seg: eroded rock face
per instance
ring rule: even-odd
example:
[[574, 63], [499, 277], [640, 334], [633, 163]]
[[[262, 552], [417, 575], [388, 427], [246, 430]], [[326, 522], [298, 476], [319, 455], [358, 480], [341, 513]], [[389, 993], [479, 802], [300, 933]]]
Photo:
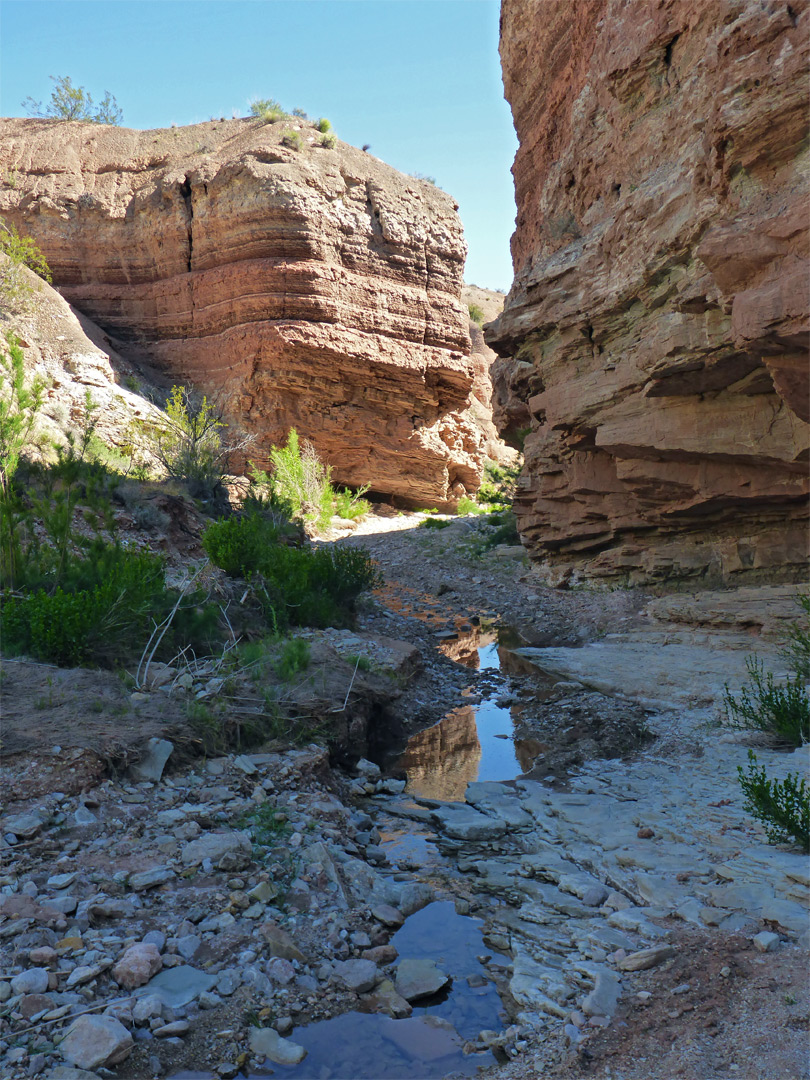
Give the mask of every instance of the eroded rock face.
[[0, 192], [0, 212], [42, 246], [63, 296], [112, 334], [141, 348], [175, 381], [188, 380], [221, 398], [231, 418], [259, 438], [253, 460], [266, 465], [269, 445], [284, 441], [291, 426], [313, 442], [338, 481], [396, 495], [413, 504], [443, 505], [478, 487], [486, 440], [475, 418], [468, 318], [460, 296], [466, 247], [453, 198], [431, 184], [399, 174], [370, 155], [340, 142], [336, 151], [323, 148], [313, 127], [297, 120], [303, 142], [300, 152], [281, 143], [287, 124], [240, 120], [145, 132], [96, 125], [38, 120], [0, 120], [0, 163], [15, 181]]
[[810, 12], [807, 3], [706, 3], [702, 0], [588, 0], [503, 0], [501, 47], [504, 79], [520, 142], [514, 168], [519, 219], [512, 246], [516, 276], [503, 313], [487, 338], [500, 357], [493, 370], [496, 423], [516, 442], [525, 437], [525, 466], [517, 504], [520, 532], [533, 557], [546, 563], [552, 579], [627, 575], [633, 580], [706, 575], [725, 579], [802, 573], [805, 558], [808, 437], [807, 71]]

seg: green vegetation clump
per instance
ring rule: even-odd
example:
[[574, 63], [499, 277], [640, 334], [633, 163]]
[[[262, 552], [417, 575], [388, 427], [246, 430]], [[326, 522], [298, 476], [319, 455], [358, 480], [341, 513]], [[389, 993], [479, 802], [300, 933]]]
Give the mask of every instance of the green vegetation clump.
[[728, 720], [734, 727], [764, 731], [793, 746], [799, 746], [810, 740], [810, 701], [803, 676], [797, 673], [792, 676], [788, 675], [784, 684], [777, 683], [772, 672], [765, 672], [764, 665], [756, 658], [750, 657], [745, 661], [750, 677], [750, 685], [743, 686], [738, 697], [732, 694], [727, 685], [724, 691], [724, 704]]
[[302, 150], [303, 146], [303, 139], [300, 133], [292, 129], [286, 129], [282, 134], [281, 143], [285, 146], [296, 151]]
[[324, 134], [320, 140], [319, 145], [324, 148], [332, 150], [336, 148], [337, 144], [337, 138], [332, 131]]
[[[743, 686], [738, 697], [732, 694], [726, 684], [724, 691], [724, 704], [728, 721], [735, 727], [762, 731], [793, 747], [804, 746], [810, 739], [810, 700], [806, 687], [808, 651], [810, 644], [810, 628], [806, 619], [791, 626], [783, 653], [791, 662], [794, 670], [782, 683], [777, 683], [774, 677], [756, 657], [749, 657], [746, 662], [751, 684]], [[745, 808], [764, 823], [769, 841], [773, 843], [796, 841], [810, 852], [810, 793], [804, 780], [791, 773], [782, 781], [768, 779], [764, 767], [759, 767], [753, 751], [749, 750], [748, 773], [739, 766], [738, 777], [746, 799]], [[805, 615], [810, 614], [810, 596], [800, 593], [797, 600]]]
[[12, 308], [22, 306], [34, 290], [30, 282], [22, 272], [22, 267], [26, 267], [50, 284], [52, 278], [48, 264], [42, 252], [31, 237], [21, 235], [15, 227], [0, 218], [0, 249], [8, 258], [0, 268], [0, 304]]
[[317, 129], [320, 133], [325, 134], [331, 131], [332, 126], [329, 120], [325, 118], [320, 118], [316, 125]]
[[460, 516], [485, 514], [486, 510], [482, 507], [473, 499], [468, 496], [462, 496], [457, 503], [456, 514]]
[[482, 308], [478, 304], [472, 303], [468, 305], [469, 316], [472, 321], [482, 327], [485, 320], [485, 314]]
[[331, 468], [321, 462], [312, 444], [304, 442], [303, 447], [295, 429], [291, 429], [285, 446], [273, 446], [270, 451], [271, 473], [251, 465], [252, 494], [254, 498], [286, 513], [288, 517], [301, 520], [314, 525], [316, 529], [327, 529], [334, 515], [354, 521], [370, 511], [370, 504], [362, 497], [369, 488], [365, 487], [355, 492], [335, 489], [331, 482]]
[[738, 771], [739, 780], [746, 799], [745, 809], [764, 824], [770, 843], [788, 843], [795, 841], [810, 853], [810, 792], [804, 779], [800, 779], [798, 774], [788, 774], [784, 781], [768, 780], [764, 767], [760, 767], [753, 751], [749, 749], [747, 774], [740, 765]]
[[255, 513], [216, 522], [203, 534], [203, 546], [212, 561], [230, 574], [251, 581], [257, 598], [262, 605], [268, 622], [279, 630], [291, 625], [325, 626], [344, 625], [350, 621], [356, 598], [362, 591], [375, 588], [381, 583], [381, 577], [368, 552], [361, 549], [322, 547], [313, 550], [296, 548], [274, 542], [277, 538], [275, 527]]
[[133, 660], [141, 653], [154, 627], [174, 611], [171, 628], [162, 636], [162, 658], [181, 640], [202, 649], [216, 632], [218, 613], [199, 592], [183, 598], [177, 590], [166, 588], [162, 557], [123, 543], [117, 532], [112, 496], [121, 478], [88, 455], [95, 435], [97, 407], [87, 393], [82, 428], [56, 450], [56, 461], [43, 465], [21, 464], [42, 400], [42, 384], [25, 382], [20, 345], [9, 337], [0, 418], [0, 585], [3, 613], [3, 648], [6, 653], [27, 655], [64, 665], [87, 664], [113, 666]]
[[511, 466], [502, 466], [493, 461], [489, 460], [485, 463], [483, 480], [477, 494], [477, 500], [479, 504], [486, 504], [491, 510], [511, 510], [518, 477], [521, 469], [521, 463], [518, 462]]
[[45, 384], [37, 378], [29, 382], [25, 377], [24, 356], [20, 340], [10, 330], [5, 333], [5, 348], [0, 344], [0, 501], [9, 499], [10, 487], [19, 464], [22, 452], [30, 440], [37, 415], [43, 403]]
[[165, 404], [165, 412], [159, 421], [142, 425], [142, 434], [169, 477], [183, 481], [194, 498], [213, 498], [220, 494], [231, 456], [246, 449], [255, 441], [248, 436], [223, 441], [222, 435], [226, 427], [220, 413], [205, 396], [199, 398], [182, 386], [174, 386]]
[[790, 665], [796, 675], [806, 680], [810, 678], [810, 593], [801, 593], [795, 598], [804, 615], [803, 623], [795, 620], [787, 632], [787, 640], [782, 649], [782, 656]]
[[288, 114], [283, 109], [281, 105], [274, 99], [255, 99], [250, 104], [250, 109], [251, 115], [266, 122], [271, 123], [287, 118]]
[[49, 76], [55, 84], [49, 103], [43, 108], [42, 103], [28, 97], [21, 103], [30, 116], [72, 121], [80, 121], [119, 126], [124, 118], [115, 98], [109, 91], [105, 91], [105, 96], [98, 105], [94, 104], [92, 97], [83, 87], [74, 87], [71, 78], [66, 76], [59, 77]]

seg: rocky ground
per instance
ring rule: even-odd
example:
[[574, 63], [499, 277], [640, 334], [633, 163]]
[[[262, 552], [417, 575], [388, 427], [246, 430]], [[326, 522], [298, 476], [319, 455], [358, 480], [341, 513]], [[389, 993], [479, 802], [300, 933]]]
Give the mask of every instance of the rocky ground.
[[[357, 631], [312, 635], [340, 673], [331, 691], [339, 710], [355, 656], [391, 687], [386, 704], [364, 714], [364, 750], [384, 762], [408, 736], [466, 701], [497, 698], [512, 709], [519, 741], [535, 740], [531, 770], [515, 783], [472, 784], [463, 802], [448, 803], [405, 793], [399, 771], [386, 780], [370, 762], [342, 772], [318, 744], [268, 746], [195, 760], [182, 736], [182, 711], [161, 719], [188, 690], [133, 689], [110, 688], [125, 704], [116, 752], [105, 759], [65, 734], [78, 718], [99, 725], [97, 673], [68, 678], [37, 666], [4, 665], [5, 712], [36, 675], [40, 694], [64, 694], [58, 725], [4, 761], [0, 852], [0, 1075], [53, 1078], [267, 1075], [371, 1077], [468, 1075], [481, 1065], [510, 1080], [537, 1076], [797, 1080], [806, 1074], [808, 862], [790, 849], [769, 846], [742, 806], [735, 766], [745, 760], [746, 740], [718, 726], [718, 687], [743, 680], [745, 656], [755, 647], [776, 662], [772, 641], [792, 611], [787, 590], [769, 589], [733, 602], [733, 594], [676, 595], [548, 590], [512, 548], [481, 554], [482, 527], [468, 518], [441, 529], [413, 528], [418, 517], [382, 512], [337, 542], [367, 545], [384, 568], [387, 584], [361, 613]], [[392, 1019], [381, 1034], [353, 1036], [356, 1056], [329, 1073], [305, 1027], [348, 1012]], [[440, 926], [473, 942], [473, 968], [422, 951], [400, 934], [433, 911]], [[511, 628], [501, 671], [476, 672], [477, 647], [499, 622]], [[777, 776], [795, 768], [802, 756], [759, 745], [756, 752]], [[485, 1012], [497, 987], [505, 1012]]]

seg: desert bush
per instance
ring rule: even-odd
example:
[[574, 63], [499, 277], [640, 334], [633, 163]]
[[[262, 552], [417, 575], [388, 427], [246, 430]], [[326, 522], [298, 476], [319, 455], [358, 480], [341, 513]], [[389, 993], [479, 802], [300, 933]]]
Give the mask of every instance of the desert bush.
[[368, 514], [372, 505], [362, 497], [369, 489], [370, 485], [366, 485], [354, 492], [344, 488], [340, 490], [335, 489], [333, 493], [333, 505], [335, 515], [346, 520], [357, 520]]
[[123, 114], [115, 98], [109, 91], [105, 91], [105, 96], [98, 105], [94, 104], [92, 97], [83, 87], [74, 87], [71, 78], [65, 76], [59, 77], [49, 76], [55, 84], [49, 103], [43, 108], [42, 103], [28, 97], [21, 103], [30, 116], [115, 125], [120, 125], [123, 119]]
[[252, 490], [256, 497], [266, 500], [271, 507], [288, 514], [289, 518], [297, 518], [313, 524], [320, 529], [328, 527], [334, 510], [335, 494], [331, 484], [331, 469], [321, 462], [312, 444], [305, 441], [302, 448], [296, 429], [291, 429], [285, 446], [272, 446], [270, 452], [271, 474], [259, 469], [251, 463]]
[[8, 257], [0, 269], [0, 302], [8, 307], [17, 308], [22, 307], [35, 290], [30, 280], [21, 268], [26, 267], [47, 282], [52, 280], [50, 270], [44, 255], [31, 237], [21, 235], [15, 227], [0, 218], [0, 250]]
[[212, 498], [219, 494], [232, 456], [247, 449], [254, 441], [251, 436], [222, 438], [227, 428], [218, 409], [204, 396], [198, 397], [183, 386], [174, 386], [166, 402], [165, 413], [161, 420], [142, 424], [142, 430], [145, 440], [170, 477], [183, 481], [193, 497]]
[[456, 514], [460, 516], [485, 514], [486, 510], [478, 505], [475, 500], [465, 495], [460, 498], [457, 504], [456, 510]]
[[206, 530], [202, 539], [204, 549], [211, 560], [228, 574], [232, 576], [247, 578], [261, 569], [267, 548], [279, 542], [280, 530], [272, 521], [258, 513], [248, 513], [238, 517], [233, 517], [212, 523]]
[[468, 304], [469, 318], [480, 326], [483, 326], [485, 319], [485, 314], [482, 308], [478, 305], [474, 303]]
[[810, 593], [799, 593], [796, 598], [797, 604], [801, 608], [804, 617], [799, 621], [794, 621], [787, 633], [787, 639], [781, 651], [782, 656], [790, 665], [795, 674], [804, 679], [810, 679]]
[[274, 122], [288, 117], [280, 104], [274, 99], [255, 99], [250, 104], [250, 109], [251, 115], [260, 119], [266, 122]]
[[281, 144], [289, 148], [300, 152], [303, 147], [303, 139], [300, 133], [292, 129], [287, 129], [282, 133]]
[[328, 132], [321, 137], [319, 145], [324, 148], [329, 149], [335, 149], [337, 145], [337, 139], [333, 132]]
[[376, 587], [381, 581], [379, 573], [367, 552], [361, 549], [328, 548], [300, 549], [277, 543], [277, 530], [257, 514], [217, 521], [203, 535], [203, 546], [212, 561], [230, 574], [252, 581], [255, 595], [264, 608], [268, 623], [281, 631], [289, 625], [327, 626], [344, 624], [349, 620], [357, 596], [364, 590]]
[[308, 668], [311, 657], [310, 643], [304, 639], [291, 637], [284, 640], [274, 665], [274, 670], [279, 679], [285, 682], [289, 682]]
[[751, 684], [742, 686], [739, 696], [734, 696], [726, 684], [724, 691], [724, 705], [727, 717], [733, 727], [760, 730], [770, 734], [791, 745], [798, 746], [810, 740], [810, 699], [802, 676], [798, 674], [788, 675], [783, 683], [777, 683], [772, 672], [766, 671], [761, 661], [754, 657], [748, 657], [746, 662]]
[[29, 442], [39, 412], [43, 403], [45, 384], [41, 379], [28, 379], [25, 374], [24, 359], [21, 342], [10, 330], [5, 333], [5, 346], [0, 345], [0, 501], [8, 497], [11, 483], [19, 465], [21, 454]]
[[94, 548], [91, 558], [72, 561], [64, 588], [60, 583], [52, 592], [41, 588], [24, 596], [11, 596], [3, 603], [4, 648], [15, 653], [25, 653], [40, 659], [71, 666], [93, 662], [103, 663], [125, 658], [120, 651], [129, 653], [126, 642], [145, 642], [150, 630], [153, 613], [160, 607], [164, 586], [162, 560], [148, 552], [132, 551], [111, 544]]
[[738, 776], [745, 798], [745, 809], [764, 824], [770, 843], [781, 843], [798, 842], [806, 851], [810, 851], [810, 792], [804, 779], [800, 779], [798, 774], [788, 774], [784, 781], [768, 780], [764, 767], [760, 767], [753, 751], [749, 749], [747, 774], [739, 765]]
[[329, 120], [325, 118], [320, 118], [316, 125], [317, 129], [320, 133], [325, 134], [331, 131], [332, 126]]

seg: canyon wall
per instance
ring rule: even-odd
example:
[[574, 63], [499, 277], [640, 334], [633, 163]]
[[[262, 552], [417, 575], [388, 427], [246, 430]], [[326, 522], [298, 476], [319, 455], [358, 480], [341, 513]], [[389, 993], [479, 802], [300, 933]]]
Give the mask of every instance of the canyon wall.
[[734, 579], [806, 574], [808, 466], [808, 52], [810, 12], [807, 2], [667, 0], [502, 0], [501, 45], [504, 81], [520, 143], [514, 166], [518, 217], [512, 245], [515, 278], [503, 312], [486, 337], [499, 356], [493, 369], [495, 418], [506, 438], [524, 445], [525, 461], [516, 507], [523, 544], [557, 584], [576, 577], [652, 580], [675, 576]]
[[[253, 460], [266, 465], [270, 445], [284, 441], [291, 426], [313, 443], [339, 482], [398, 497], [407, 504], [443, 506], [478, 488], [488, 436], [478, 424], [467, 310], [460, 300], [466, 246], [453, 199], [432, 184], [400, 174], [368, 154], [339, 142], [334, 150], [323, 146], [313, 125], [301, 120], [266, 123], [257, 119], [214, 121], [187, 128], [141, 131], [84, 123], [18, 119], [0, 121], [0, 215], [40, 244], [62, 296], [110, 333], [122, 352], [148, 356], [173, 382], [189, 381], [220, 400], [230, 420], [258, 437]], [[301, 148], [285, 144], [285, 134], [295, 127]]]

